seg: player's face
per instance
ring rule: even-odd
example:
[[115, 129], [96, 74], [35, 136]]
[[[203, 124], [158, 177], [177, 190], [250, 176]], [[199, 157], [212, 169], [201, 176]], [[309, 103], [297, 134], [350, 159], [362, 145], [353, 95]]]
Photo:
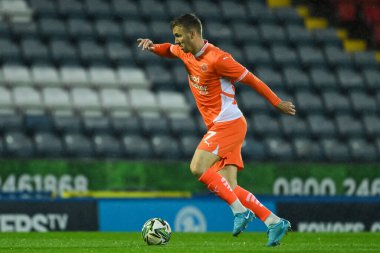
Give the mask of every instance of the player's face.
[[193, 49], [191, 32], [189, 32], [184, 29], [180, 26], [175, 26], [173, 29], [173, 34], [175, 38], [175, 44], [179, 45], [184, 52], [189, 53], [187, 52], [192, 52]]

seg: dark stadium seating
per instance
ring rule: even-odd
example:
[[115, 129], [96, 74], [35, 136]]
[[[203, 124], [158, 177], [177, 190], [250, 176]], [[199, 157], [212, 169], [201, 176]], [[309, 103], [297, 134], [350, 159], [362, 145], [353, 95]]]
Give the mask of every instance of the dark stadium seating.
[[[173, 17], [185, 12], [195, 12], [204, 24], [203, 31], [205, 39], [226, 51], [266, 83], [284, 100], [291, 100], [296, 105], [297, 117], [282, 115], [254, 90], [243, 84], [236, 83], [236, 97], [239, 107], [246, 116], [249, 128], [242, 152], [244, 160], [263, 161], [348, 161], [367, 162], [380, 161], [380, 84], [379, 57], [375, 47], [380, 45], [379, 5], [353, 0], [331, 0], [333, 10], [328, 27], [310, 28], [295, 6], [270, 8], [267, 1], [197, 0], [185, 1], [161, 0], [25, 0], [27, 8], [21, 21], [14, 21], [9, 13], [0, 13], [0, 157], [83, 158], [172, 159], [191, 159], [194, 150], [207, 130], [200, 116], [188, 85], [186, 70], [180, 61], [164, 59], [137, 48], [136, 38], [150, 38], [157, 42], [174, 42], [169, 22]], [[363, 23], [369, 32], [367, 50], [348, 52], [340, 25]]]

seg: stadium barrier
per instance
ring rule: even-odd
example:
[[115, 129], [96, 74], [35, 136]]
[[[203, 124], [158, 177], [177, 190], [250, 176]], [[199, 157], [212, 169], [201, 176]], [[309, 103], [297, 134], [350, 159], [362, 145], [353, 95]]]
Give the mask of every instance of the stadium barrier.
[[[187, 162], [126, 161], [112, 161], [94, 160], [88, 161], [56, 160], [52, 161], [46, 160], [3, 160], [0, 172], [0, 192], [6, 193], [23, 192], [36, 192], [47, 191], [60, 196], [65, 192], [72, 192], [85, 193], [89, 191], [186, 191], [197, 194], [207, 192], [206, 188], [191, 176]], [[336, 164], [268, 163], [247, 163], [245, 168], [239, 175], [239, 184], [257, 194], [281, 196], [351, 196], [372, 197], [380, 196], [380, 164]]]
[[[212, 195], [204, 196], [182, 197], [168, 194], [155, 192], [152, 196], [128, 193], [128, 198], [119, 195], [108, 198], [96, 198], [50, 199], [25, 200], [27, 199], [0, 200], [0, 232], [20, 232], [77, 231], [138, 232], [146, 220], [155, 217], [160, 217], [168, 221], [174, 231], [179, 232], [225, 232], [231, 230], [233, 220], [231, 210], [223, 201]], [[301, 232], [380, 232], [380, 199], [371, 197], [288, 197], [258, 196], [261, 202], [278, 215], [286, 218], [292, 222], [293, 231]], [[255, 232], [262, 232], [267, 230], [261, 221], [256, 218], [246, 231]]]

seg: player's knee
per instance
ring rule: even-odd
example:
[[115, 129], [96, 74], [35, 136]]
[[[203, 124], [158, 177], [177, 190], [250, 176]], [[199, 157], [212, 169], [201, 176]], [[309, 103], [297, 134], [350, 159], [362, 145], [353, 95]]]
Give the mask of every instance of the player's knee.
[[200, 178], [204, 172], [205, 171], [202, 167], [201, 164], [200, 164], [196, 162], [191, 162], [190, 166], [190, 170], [193, 175], [198, 178]]

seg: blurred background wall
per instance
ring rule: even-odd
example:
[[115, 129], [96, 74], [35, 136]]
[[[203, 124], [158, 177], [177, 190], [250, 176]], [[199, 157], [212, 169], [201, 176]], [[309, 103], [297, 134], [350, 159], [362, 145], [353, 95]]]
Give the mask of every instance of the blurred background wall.
[[[186, 72], [179, 60], [167, 60], [137, 49], [136, 38], [150, 38], [155, 42], [174, 42], [168, 22], [174, 17], [192, 11], [201, 18], [204, 26], [204, 38], [228, 52], [270, 86], [280, 98], [293, 101], [297, 109], [297, 117], [282, 116], [254, 91], [242, 84], [237, 84], [236, 95], [239, 106], [246, 116], [249, 128], [243, 150], [246, 167], [241, 174], [239, 183], [256, 194], [274, 211], [290, 219], [297, 231], [380, 231], [379, 203], [380, 187], [380, 52], [380, 1], [374, 0], [256, 0], [234, 1], [230, 0], [190, 1], [163, 0], [0, 0], [0, 231], [100, 230], [105, 231], [138, 231], [145, 220], [154, 216], [162, 216], [172, 224], [176, 231], [228, 231], [232, 225], [223, 221], [231, 215], [227, 206], [212, 196], [189, 172], [189, 162], [198, 143], [206, 130], [188, 88]], [[264, 227], [257, 222], [250, 231], [264, 231]], [[212, 215], [215, 208], [222, 210], [218, 216]], [[135, 218], [132, 223], [124, 218], [130, 215]]]

